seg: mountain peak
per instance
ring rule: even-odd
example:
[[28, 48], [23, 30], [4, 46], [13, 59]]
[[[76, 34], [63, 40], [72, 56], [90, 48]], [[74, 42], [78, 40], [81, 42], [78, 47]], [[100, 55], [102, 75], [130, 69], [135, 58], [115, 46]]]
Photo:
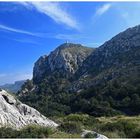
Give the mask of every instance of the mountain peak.
[[81, 72], [83, 75], [89, 73], [95, 76], [103, 71], [113, 69], [119, 69], [124, 68], [129, 69], [130, 67], [130, 65], [139, 65], [140, 51], [140, 25], [137, 25], [137, 26], [130, 28], [129, 28], [122, 32], [118, 34], [108, 41], [107, 41], [102, 45], [93, 53], [88, 57], [79, 70], [80, 76], [81, 76]]
[[70, 48], [77, 47], [84, 47], [80, 44], [70, 43], [64, 43], [59, 46], [57, 47], [60, 49]]
[[[55, 73], [59, 73], [62, 77], [67, 78], [65, 77], [70, 77], [71, 75], [75, 73], [78, 68], [86, 58], [94, 49], [92, 48], [85, 47], [79, 44], [68, 43], [64, 43], [59, 46], [47, 56], [45, 57], [46, 58], [40, 59], [35, 63], [33, 74], [33, 79], [40, 79], [45, 76], [48, 76]], [[37, 81], [39, 80], [34, 80]]]

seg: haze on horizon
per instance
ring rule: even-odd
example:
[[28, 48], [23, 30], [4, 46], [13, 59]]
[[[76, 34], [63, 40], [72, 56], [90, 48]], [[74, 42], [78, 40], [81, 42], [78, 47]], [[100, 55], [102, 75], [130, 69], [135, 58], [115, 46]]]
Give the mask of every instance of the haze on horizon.
[[7, 83], [13, 83], [14, 81], [32, 78], [32, 71], [34, 63], [41, 55], [48, 54], [58, 46], [68, 40], [69, 42], [78, 43], [91, 47], [98, 47], [106, 41], [118, 33], [130, 27], [140, 24], [140, 2], [76, 2], [0, 2], [0, 47], [1, 51], [0, 60], [0, 85]]

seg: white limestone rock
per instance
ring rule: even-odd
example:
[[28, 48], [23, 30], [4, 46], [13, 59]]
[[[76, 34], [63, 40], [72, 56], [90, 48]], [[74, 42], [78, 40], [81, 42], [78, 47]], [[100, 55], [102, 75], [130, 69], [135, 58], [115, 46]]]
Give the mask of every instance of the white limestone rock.
[[49, 127], [54, 127], [54, 128], [58, 126], [58, 124], [57, 124], [51, 120], [47, 118], [41, 114], [35, 109], [25, 104], [23, 104], [18, 100], [16, 99], [11, 95], [4, 90], [1, 90], [0, 88], [0, 127], [4, 126], [19, 129], [25, 126], [30, 124], [34, 124]]
[[85, 47], [79, 44], [68, 43], [64, 43], [58, 47], [47, 56], [48, 55], [41, 56], [37, 61], [34, 66], [33, 75], [33, 80], [35, 83], [41, 80], [46, 76], [52, 75], [53, 73], [57, 71], [62, 76], [66, 78], [67, 78], [74, 74], [81, 65], [84, 60], [92, 53], [94, 49], [92, 48]]

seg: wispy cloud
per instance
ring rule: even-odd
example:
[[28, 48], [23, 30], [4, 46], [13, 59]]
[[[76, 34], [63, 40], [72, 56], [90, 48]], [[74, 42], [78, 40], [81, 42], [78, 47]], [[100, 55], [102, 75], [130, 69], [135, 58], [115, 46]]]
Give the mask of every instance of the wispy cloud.
[[42, 45], [40, 43], [33, 39], [25, 38], [7, 38], [9, 39], [17, 42], [24, 43], [32, 44], [37, 45]]
[[64, 7], [60, 7], [62, 6], [58, 3], [56, 2], [18, 2], [27, 8], [30, 9], [36, 9], [37, 11], [46, 15], [53, 19], [55, 22], [64, 24], [72, 28], [79, 29], [79, 26], [76, 20], [65, 10], [64, 11]]
[[[1, 24], [0, 25], [0, 31], [4, 31], [16, 33], [21, 34], [27, 35], [35, 37], [44, 38], [56, 38], [54, 37], [55, 35], [51, 33], [36, 32], [32, 32], [28, 31], [15, 28], [11, 27]], [[8, 39], [15, 40], [13, 41], [23, 42], [24, 43], [25, 42], [35, 44], [39, 44], [34, 40], [32, 40], [28, 38], [24, 38], [20, 39], [5, 37]]]
[[97, 9], [95, 15], [100, 16], [107, 12], [111, 7], [113, 5], [110, 3], [108, 3], [103, 5]]
[[23, 34], [34, 36], [38, 36], [39, 35], [28, 31], [27, 31], [14, 28], [4, 25], [0, 24], [0, 30], [2, 30], [12, 32]]

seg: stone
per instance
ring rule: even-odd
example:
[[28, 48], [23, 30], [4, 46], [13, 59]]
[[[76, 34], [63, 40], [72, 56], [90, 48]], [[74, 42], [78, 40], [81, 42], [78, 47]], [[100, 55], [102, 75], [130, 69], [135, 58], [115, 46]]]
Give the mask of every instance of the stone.
[[6, 126], [4, 127], [11, 127], [17, 129], [19, 129], [27, 125], [34, 124], [42, 126], [50, 127], [54, 128], [58, 126], [58, 124], [57, 124], [51, 120], [47, 118], [40, 113], [35, 109], [27, 105], [22, 103], [14, 97], [8, 93], [4, 90], [1, 89], [0, 92], [0, 127]]
[[73, 75], [82, 64], [83, 61], [91, 54], [94, 49], [92, 48], [85, 47], [79, 44], [65, 43], [58, 47], [47, 56], [48, 55], [41, 56], [35, 64], [34, 66], [33, 73], [33, 79], [34, 83], [37, 83], [41, 81], [44, 77], [45, 76], [49, 76], [56, 72], [56, 71], [64, 78], [68, 78]]

